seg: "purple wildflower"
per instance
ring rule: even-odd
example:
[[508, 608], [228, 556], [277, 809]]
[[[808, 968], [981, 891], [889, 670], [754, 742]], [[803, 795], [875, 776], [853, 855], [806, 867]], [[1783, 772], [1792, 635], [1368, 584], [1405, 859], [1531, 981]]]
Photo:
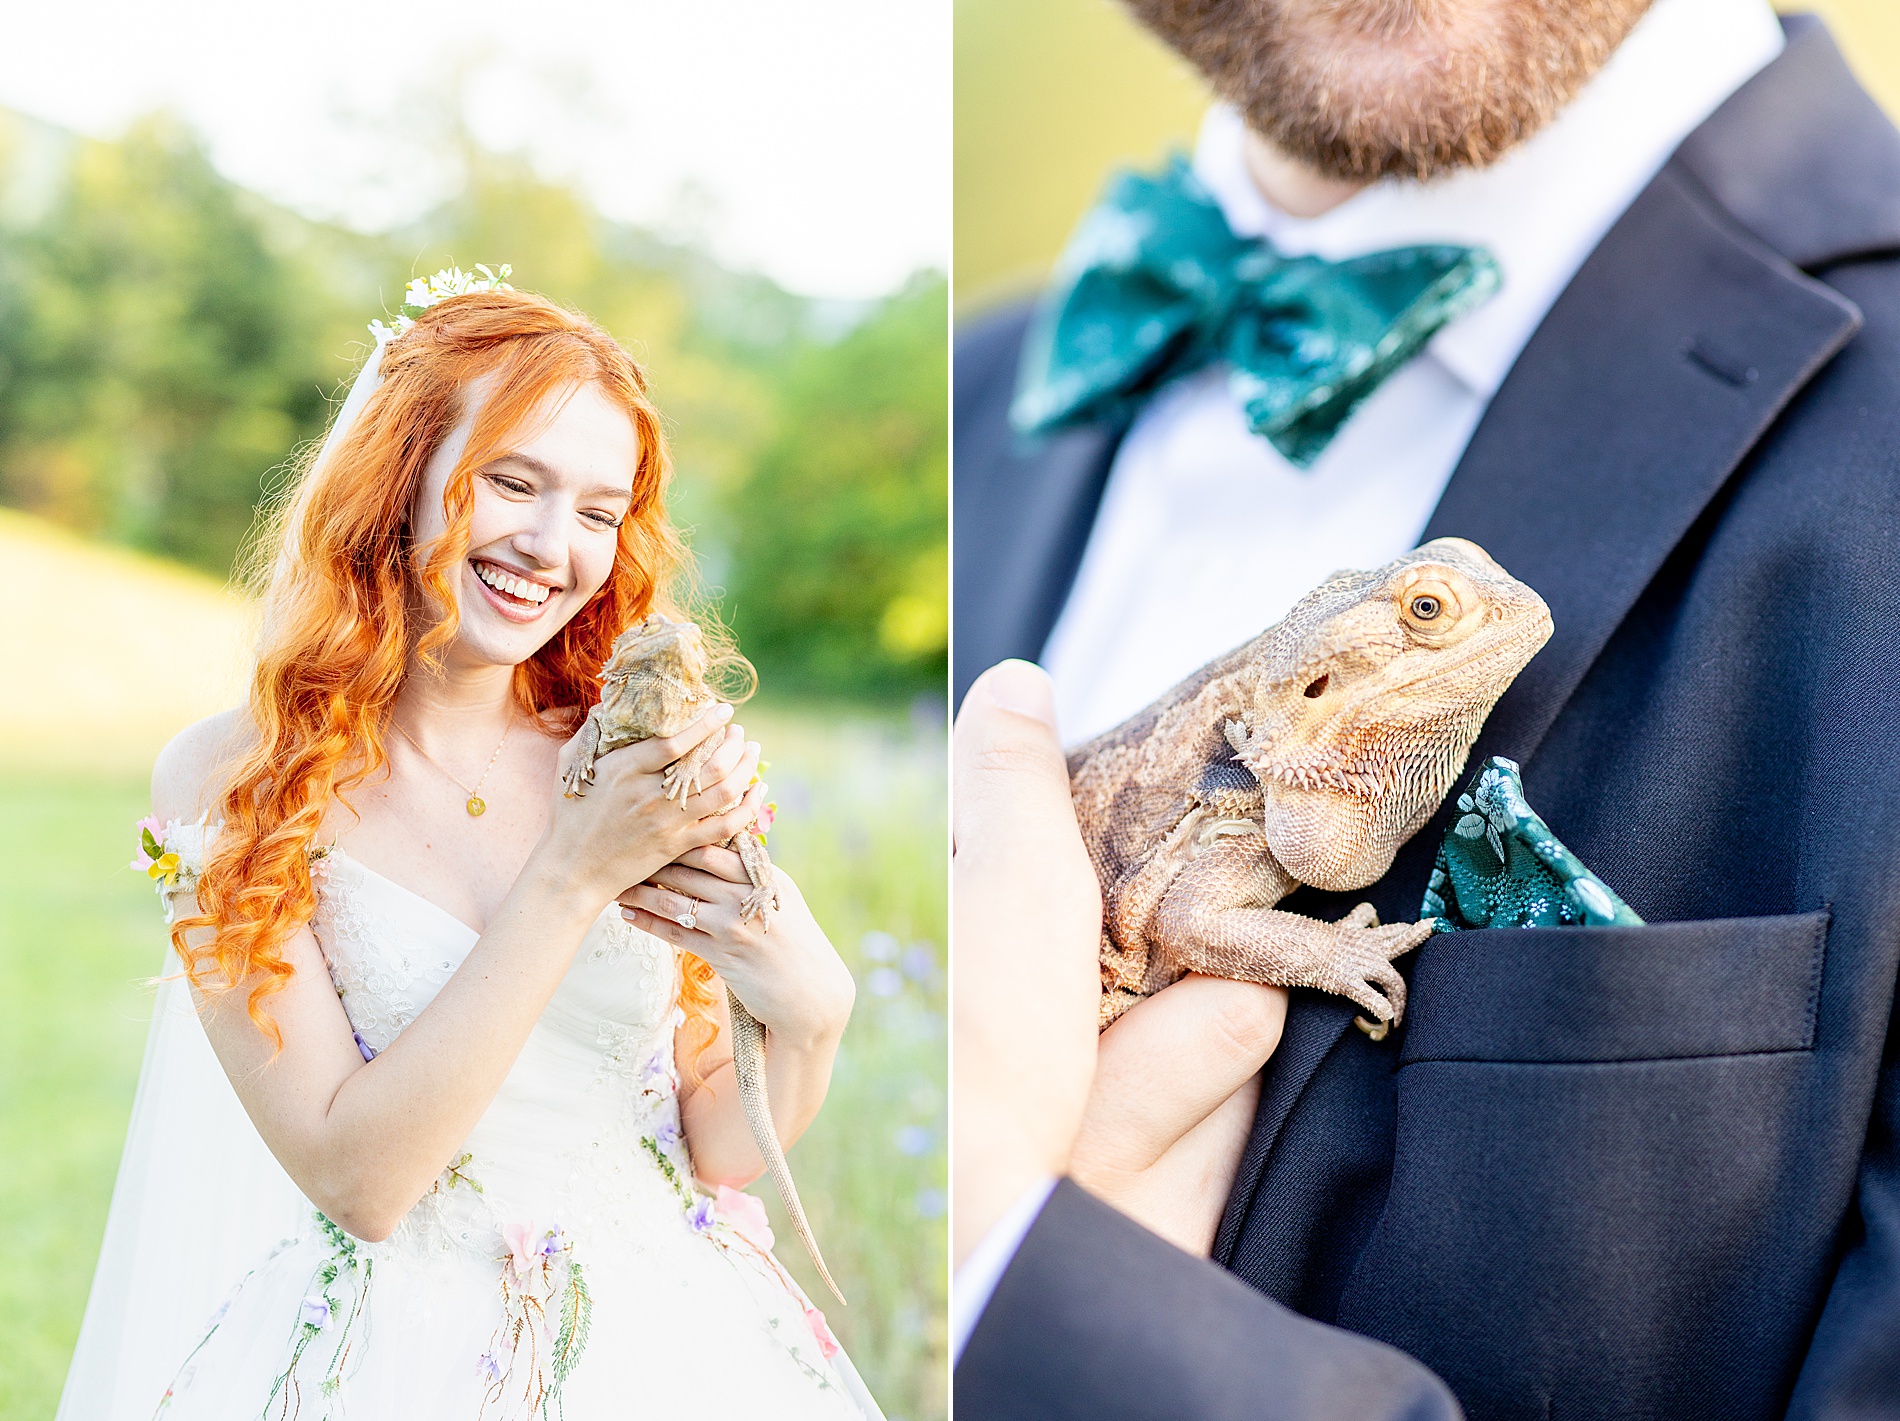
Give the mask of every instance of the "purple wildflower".
[[301, 1307], [301, 1322], [305, 1326], [321, 1329], [327, 1327], [331, 1320], [331, 1307], [329, 1302], [324, 1296], [312, 1294], [304, 1297]]
[[482, 1354], [477, 1363], [478, 1380], [491, 1385], [500, 1379], [502, 1372], [502, 1366], [491, 1350]]
[[540, 1251], [543, 1256], [550, 1256], [563, 1250], [565, 1246], [564, 1234], [558, 1225], [549, 1229], [541, 1246]]
[[713, 1199], [709, 1196], [697, 1195], [693, 1204], [688, 1213], [688, 1223], [694, 1233], [703, 1234], [710, 1232], [714, 1225], [716, 1216]]
[[642, 1067], [643, 1085], [649, 1089], [657, 1089], [664, 1093], [674, 1086], [670, 1059], [666, 1047], [660, 1047], [651, 1053]]
[[372, 1061], [377, 1053], [369, 1046], [359, 1032], [353, 1031], [352, 1035], [362, 1057], [367, 1062]]
[[653, 1134], [656, 1142], [663, 1152], [671, 1152], [680, 1142], [680, 1131], [678, 1126], [673, 1120], [664, 1118], [655, 1123]]

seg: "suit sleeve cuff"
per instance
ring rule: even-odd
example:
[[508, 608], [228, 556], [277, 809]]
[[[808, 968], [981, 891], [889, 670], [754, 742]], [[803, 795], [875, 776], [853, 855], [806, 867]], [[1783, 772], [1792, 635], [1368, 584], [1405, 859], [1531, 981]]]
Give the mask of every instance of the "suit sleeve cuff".
[[969, 1338], [1007, 1268], [1056, 1186], [1057, 1179], [1052, 1175], [1028, 1187], [977, 1244], [952, 1279], [950, 1311], [953, 1365], [961, 1356]]

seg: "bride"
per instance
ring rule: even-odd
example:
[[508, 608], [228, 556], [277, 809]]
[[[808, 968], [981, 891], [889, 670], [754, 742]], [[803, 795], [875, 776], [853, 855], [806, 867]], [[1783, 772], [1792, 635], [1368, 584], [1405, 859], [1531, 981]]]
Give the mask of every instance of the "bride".
[[[263, 1417], [478, 1418], [668, 1414], [854, 1418], [877, 1410], [821, 1318], [773, 1258], [761, 1205], [736, 1189], [762, 1171], [733, 1081], [722, 978], [767, 1026], [767, 1077], [779, 1137], [792, 1141], [818, 1112], [854, 995], [850, 975], [784, 874], [769, 934], [739, 919], [747, 875], [725, 843], [759, 816], [758, 753], [721, 703], [684, 732], [605, 755], [585, 798], [558, 792], [564, 744], [597, 691], [612, 637], [668, 600], [686, 555], [663, 514], [666, 446], [639, 367], [600, 328], [546, 300], [456, 272], [413, 286], [399, 330], [387, 329], [281, 523], [249, 705], [189, 727], [159, 756], [143, 856], [165, 902], [178, 973], [162, 992], [95, 1286], [59, 1416], [65, 1421]], [[711, 736], [719, 745], [685, 811], [660, 788], [664, 767]]]

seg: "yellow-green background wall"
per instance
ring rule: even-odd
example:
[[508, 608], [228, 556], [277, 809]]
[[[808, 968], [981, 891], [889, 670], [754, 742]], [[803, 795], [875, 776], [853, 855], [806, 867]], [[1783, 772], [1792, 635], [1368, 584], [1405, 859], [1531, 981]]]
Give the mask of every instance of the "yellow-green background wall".
[[[957, 308], [964, 313], [1034, 287], [1111, 165], [1149, 161], [1169, 148], [1190, 142], [1207, 93], [1193, 72], [1128, 19], [1115, 0], [955, 0], [955, 272]], [[1863, 83], [1895, 114], [1900, 116], [1900, 0], [1815, 0], [1797, 7], [1817, 11], [1828, 21]]]

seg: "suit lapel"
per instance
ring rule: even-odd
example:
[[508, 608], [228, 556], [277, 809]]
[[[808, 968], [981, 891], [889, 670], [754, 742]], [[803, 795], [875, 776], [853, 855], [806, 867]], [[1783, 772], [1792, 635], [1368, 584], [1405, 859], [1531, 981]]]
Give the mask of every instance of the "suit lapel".
[[[1559, 299], [1491, 403], [1425, 532], [1470, 538], [1543, 596], [1553, 609], [1554, 635], [1493, 711], [1471, 761], [1496, 753], [1527, 763], [1604, 645], [1664, 560], [1788, 402], [1859, 328], [1860, 313], [1838, 293], [1805, 275], [1721, 213], [1685, 168], [1673, 162], [1635, 201]], [[1267, 1076], [1256, 1120], [1216, 1242], [1216, 1258], [1229, 1261], [1278, 1135], [1301, 1095], [1355, 1014], [1349, 1004], [1300, 993]], [[1370, 898], [1387, 920], [1413, 917], [1447, 814], [1442, 813], [1407, 845], [1379, 886], [1341, 901]]]
[[1028, 313], [1025, 309], [992, 324], [958, 348], [953, 550], [955, 575], [954, 698], [958, 703], [975, 675], [1005, 657], [1039, 659], [1078, 569], [1125, 425], [1107, 424], [1075, 429], [1037, 441], [1020, 440], [1009, 429], [1006, 413], [1015, 378], [1018, 350]]

